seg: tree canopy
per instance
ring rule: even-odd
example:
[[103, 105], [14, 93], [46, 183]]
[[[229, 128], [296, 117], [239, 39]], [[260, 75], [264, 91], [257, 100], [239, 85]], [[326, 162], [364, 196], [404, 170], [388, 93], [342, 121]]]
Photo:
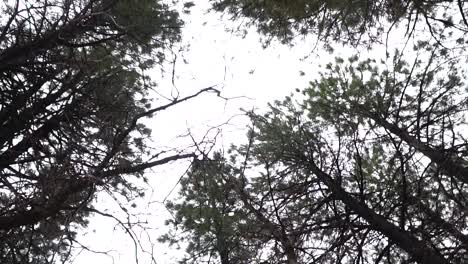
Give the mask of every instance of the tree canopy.
[[[464, 35], [466, 28], [464, 1], [212, 1], [214, 10], [226, 12], [234, 19], [247, 19], [247, 26], [255, 26], [259, 32], [268, 38], [276, 38], [290, 45], [297, 35], [316, 35], [321, 41], [371, 47], [382, 42], [382, 35], [403, 24], [405, 29], [402, 33], [407, 39], [412, 38], [413, 50], [397, 50], [382, 55], [383, 60], [366, 59], [356, 55], [337, 59], [322, 70], [318, 79], [311, 81], [308, 87], [270, 105], [266, 112], [256, 111], [248, 112], [252, 125], [248, 134], [249, 144], [232, 147], [230, 151], [197, 161], [205, 166], [193, 166], [192, 171], [182, 183], [182, 202], [172, 202], [170, 208], [176, 217], [168, 223], [174, 232], [178, 230], [192, 234], [188, 239], [199, 247], [191, 248], [182, 263], [238, 263], [223, 259], [222, 250], [213, 245], [223, 239], [216, 236], [216, 229], [205, 213], [196, 214], [197, 223], [205, 223], [201, 234], [198, 225], [185, 225], [194, 215], [185, 209], [191, 199], [187, 194], [188, 189], [199, 198], [203, 190], [186, 183], [196, 179], [192, 175], [205, 175], [196, 181], [203, 185], [205, 200], [225, 204], [215, 194], [219, 188], [237, 198], [237, 203], [230, 203], [229, 212], [237, 212], [230, 227], [249, 226], [244, 231], [231, 234], [244, 245], [256, 245], [242, 248], [251, 252], [242, 263], [464, 263], [468, 260], [467, 211], [468, 159], [466, 125], [468, 98], [466, 86], [466, 70], [460, 66], [466, 62]], [[208, 203], [190, 204], [195, 211], [224, 214], [220, 207], [210, 207]], [[238, 252], [239, 246], [223, 243], [229, 252]], [[217, 186], [208, 185], [207, 181], [219, 182]], [[223, 169], [212, 171], [213, 164]], [[208, 244], [202, 237], [211, 237]]]
[[[448, 62], [439, 57], [425, 61], [405, 62], [396, 54], [393, 65], [354, 57], [344, 60], [339, 58], [324, 71], [321, 77], [299, 93], [271, 105], [270, 110], [263, 114], [249, 113], [252, 120], [249, 144], [236, 147], [223, 159], [215, 158], [198, 161], [206, 166], [194, 166], [193, 171], [182, 184], [182, 194], [185, 200], [196, 201], [203, 195], [205, 203], [193, 204], [190, 211], [186, 210], [187, 202], [169, 207], [177, 213], [173, 225], [193, 233], [191, 243], [197, 243], [198, 255], [191, 252], [190, 256], [221, 256], [219, 248], [211, 246], [199, 238], [211, 236], [210, 243], [215, 244], [223, 239], [216, 236], [215, 222], [210, 216], [233, 211], [227, 230], [243, 224], [256, 231], [254, 235], [247, 231], [231, 234], [244, 245], [257, 245], [243, 262], [218, 262], [223, 263], [464, 263], [468, 258], [467, 213], [467, 137], [465, 132], [468, 101], [464, 80], [467, 74], [458, 68], [456, 60]], [[229, 202], [231, 198], [219, 199], [220, 185], [212, 186], [208, 182], [222, 182], [222, 193], [233, 193], [228, 197], [237, 197], [237, 202]], [[237, 252], [238, 245], [224, 244], [228, 252]], [[210, 207], [210, 199], [221, 205], [229, 203], [231, 207]], [[200, 226], [187, 225], [188, 221], [203, 224], [203, 232], [199, 233]], [[193, 258], [194, 263], [204, 263], [205, 259]], [[225, 169], [212, 170], [213, 163]], [[195, 180], [202, 188], [187, 183]]]
[[455, 32], [464, 36], [468, 29], [465, 2], [460, 0], [432, 1], [411, 0], [407, 1], [393, 0], [347, 0], [343, 1], [331, 0], [301, 0], [297, 1], [271, 0], [258, 1], [252, 0], [210, 0], [215, 11], [225, 12], [234, 20], [241, 22], [247, 27], [254, 26], [263, 35], [267, 37], [267, 43], [275, 38], [284, 43], [291, 43], [296, 37], [312, 35], [316, 37], [326, 46], [331, 46], [336, 42], [357, 46], [366, 45], [370, 47], [377, 42], [382, 42], [381, 37], [400, 25], [404, 28], [404, 35], [409, 38], [422, 31], [427, 32], [442, 43]]
[[192, 96], [176, 98], [160, 105], [152, 105], [148, 93], [156, 84], [147, 74], [147, 70], [161, 63], [168, 48], [179, 40], [182, 23], [177, 13], [162, 1], [144, 0], [116, 0], [32, 1], [14, 0], [0, 3], [0, 123], [2, 127], [0, 135], [0, 263], [46, 263], [67, 262], [79, 226], [86, 226], [89, 214], [95, 212], [92, 202], [99, 191], [118, 193], [129, 199], [142, 194], [127, 180], [128, 176], [144, 177], [142, 170], [178, 159], [193, 157], [191, 153], [182, 153], [171, 156], [154, 156], [146, 142], [152, 130], [141, 124], [141, 120], [212, 89], [206, 89]]
[[213, 10], [225, 13], [248, 27], [253, 26], [269, 41], [276, 38], [286, 44], [292, 44], [297, 36], [314, 36], [328, 48], [337, 43], [362, 48], [385, 42], [385, 36], [397, 28], [401, 31], [401, 39], [412, 40], [413, 50], [387, 49], [381, 60], [364, 58], [357, 55], [336, 59], [322, 70], [319, 78], [282, 100], [271, 103], [266, 111], [250, 111], [246, 113], [252, 122], [247, 134], [248, 143], [231, 146], [229, 150], [206, 153], [201, 149], [174, 152], [154, 151], [149, 141], [151, 131], [142, 120], [207, 92], [220, 92], [210, 87], [184, 97], [176, 97], [157, 104], [148, 98], [157, 82], [146, 73], [164, 62], [167, 50], [181, 39], [182, 20], [166, 0], [51, 0], [41, 1], [11, 0], [0, 3], [0, 189], [0, 263], [68, 263], [80, 228], [87, 227], [91, 214], [109, 215], [96, 209], [93, 202], [101, 191], [131, 200], [145, 193], [133, 183], [147, 180], [143, 170], [179, 159], [193, 159], [189, 172], [180, 181], [180, 196], [165, 204], [173, 217], [166, 222], [171, 230], [159, 240], [171, 244], [186, 244], [186, 253], [180, 263], [257, 263], [261, 264], [332, 263], [466, 263], [468, 259], [468, 142], [467, 127], [468, 99], [465, 46], [468, 27], [465, 0], [432, 1], [300, 0], [210, 0]]

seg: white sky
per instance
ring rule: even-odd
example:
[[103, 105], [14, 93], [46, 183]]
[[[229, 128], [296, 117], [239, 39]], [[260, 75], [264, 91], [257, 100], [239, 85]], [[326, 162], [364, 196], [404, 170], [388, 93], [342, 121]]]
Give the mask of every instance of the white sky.
[[[177, 137], [186, 132], [189, 127], [199, 140], [209, 128], [223, 123], [242, 112], [238, 109], [264, 108], [268, 102], [279, 99], [293, 92], [295, 88], [305, 88], [309, 82], [317, 76], [318, 66], [332, 60], [337, 54], [331, 55], [325, 52], [310, 53], [314, 43], [305, 41], [291, 48], [280, 44], [274, 44], [264, 50], [259, 42], [259, 36], [253, 31], [248, 34], [246, 38], [241, 38], [234, 33], [226, 32], [225, 27], [231, 27], [226, 17], [222, 18], [219, 14], [205, 14], [203, 6], [198, 5], [193, 8], [190, 15], [184, 17], [186, 24], [183, 30], [183, 44], [190, 44], [190, 49], [182, 54], [188, 63], [183, 63], [181, 57], [177, 61], [175, 71], [175, 88], [171, 81], [172, 66], [168, 65], [164, 78], [159, 81], [158, 91], [168, 96], [178, 91], [181, 96], [188, 95], [206, 87], [216, 85], [225, 97], [244, 97], [225, 101], [212, 94], [207, 94], [158, 115], [149, 122], [153, 130], [154, 143], [156, 148], [163, 146], [182, 146], [187, 143], [187, 138]], [[102, 263], [113, 263], [118, 264], [135, 263], [135, 250], [132, 240], [111, 220], [99, 216], [91, 219], [88, 232], [80, 239], [86, 246], [97, 251], [114, 250], [109, 253], [113, 258], [103, 255], [86, 252], [82, 252], [75, 260], [75, 264]], [[133, 212], [141, 215], [141, 219], [148, 220], [148, 233], [137, 233], [145, 242], [149, 239], [156, 243], [157, 237], [163, 233], [164, 227], [163, 223], [169, 216], [160, 203], [170, 192], [188, 166], [188, 162], [179, 162], [157, 168], [148, 173], [153, 190], [149, 194], [144, 202], [140, 201]], [[242, 142], [245, 138], [247, 119], [238, 116], [230, 120], [230, 125], [224, 126], [220, 145], [227, 147], [232, 143]], [[160, 244], [155, 244], [154, 256], [157, 263], [174, 263], [181, 253]], [[114, 213], [117, 205], [104, 195], [98, 201], [96, 208]], [[139, 251], [139, 263], [152, 263], [148, 256]], [[169, 198], [174, 198], [177, 192], [175, 190]], [[144, 250], [151, 250], [147, 243]], [[307, 73], [301, 77], [300, 71]], [[160, 75], [155, 72], [155, 80]]]

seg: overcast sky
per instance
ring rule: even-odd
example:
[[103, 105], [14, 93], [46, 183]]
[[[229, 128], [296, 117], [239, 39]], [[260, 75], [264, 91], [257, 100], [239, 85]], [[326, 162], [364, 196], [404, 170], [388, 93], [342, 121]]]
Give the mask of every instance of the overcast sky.
[[[229, 124], [222, 127], [222, 134], [218, 137], [219, 147], [245, 141], [247, 119], [239, 115], [241, 108], [248, 110], [255, 108], [264, 109], [267, 103], [290, 94], [296, 88], [305, 88], [309, 82], [317, 76], [318, 66], [332, 60], [334, 56], [318, 49], [312, 54], [313, 41], [299, 41], [293, 48], [275, 43], [264, 50], [259, 41], [259, 37], [253, 30], [244, 39], [235, 33], [229, 32], [226, 28], [237, 26], [218, 14], [207, 14], [201, 0], [197, 2], [190, 15], [184, 17], [186, 24], [183, 30], [183, 45], [189, 45], [189, 49], [178, 55], [175, 65], [174, 85], [172, 81], [172, 64], [165, 65], [166, 72], [162, 78], [156, 69], [152, 74], [159, 84], [158, 92], [168, 97], [177, 93], [182, 96], [188, 95], [206, 87], [215, 86], [222, 91], [223, 96], [231, 99], [226, 101], [211, 94], [206, 94], [189, 102], [160, 114], [148, 122], [153, 130], [154, 146], [156, 150], [166, 147], [183, 146], [191, 142], [185, 137], [180, 137], [190, 129], [199, 141], [209, 128], [224, 123], [229, 120]], [[137, 207], [131, 212], [140, 215], [140, 220], [148, 221], [147, 232], [141, 232], [136, 228], [137, 234], [142, 240], [146, 250], [151, 250], [149, 241], [156, 243], [157, 237], [163, 233], [164, 227], [163, 223], [169, 216], [160, 202], [168, 196], [173, 199], [177, 195], [177, 190], [171, 191], [188, 166], [188, 162], [178, 162], [148, 171], [153, 191], [149, 190], [144, 201], [137, 201]], [[83, 251], [75, 260], [76, 264], [99, 263], [111, 263], [120, 264], [135, 263], [135, 247], [130, 237], [110, 219], [102, 217], [91, 218], [91, 223], [85, 235], [80, 238], [83, 244], [96, 251], [110, 251], [107, 256]], [[173, 263], [181, 253], [160, 244], [155, 244], [154, 256], [157, 263]], [[104, 194], [99, 197], [96, 207], [101, 210], [124, 216], [110, 197]], [[139, 263], [150, 263], [149, 255], [138, 251]]]

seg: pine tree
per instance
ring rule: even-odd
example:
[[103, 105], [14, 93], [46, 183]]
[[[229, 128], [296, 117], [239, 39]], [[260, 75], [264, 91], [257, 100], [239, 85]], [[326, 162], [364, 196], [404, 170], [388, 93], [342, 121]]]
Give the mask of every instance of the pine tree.
[[147, 93], [155, 85], [145, 73], [147, 69], [162, 63], [167, 47], [180, 40], [180, 29], [182, 22], [175, 11], [161, 1], [145, 0], [116, 0], [30, 1], [16, 0], [2, 2], [0, 26], [0, 123], [2, 128], [0, 134], [0, 263], [53, 263], [65, 261], [68, 257], [78, 229], [87, 225], [87, 217], [93, 210], [92, 202], [96, 194], [103, 189], [122, 194], [130, 199], [139, 193], [126, 178], [130, 176], [143, 177], [143, 170], [175, 159], [192, 157], [192, 154], [180, 154], [158, 160], [148, 161], [142, 159], [150, 152], [145, 142], [151, 131], [140, 122], [142, 118], [148, 117], [195, 96], [179, 98], [160, 106], [152, 106]]

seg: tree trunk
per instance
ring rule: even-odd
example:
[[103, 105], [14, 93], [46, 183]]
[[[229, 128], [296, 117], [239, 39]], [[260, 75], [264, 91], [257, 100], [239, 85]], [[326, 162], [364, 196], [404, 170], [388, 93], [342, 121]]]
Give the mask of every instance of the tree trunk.
[[419, 263], [424, 264], [428, 263], [435, 264], [448, 264], [449, 262], [438, 252], [415, 237], [410, 233], [399, 228], [380, 215], [376, 213], [365, 204], [355, 199], [349, 194], [339, 185], [335, 181], [331, 176], [324, 172], [311, 161], [306, 159], [303, 161], [308, 163], [308, 167], [318, 178], [318, 179], [328, 186], [335, 196], [339, 199], [347, 206], [370, 224], [374, 230], [378, 231], [387, 237], [392, 242], [404, 250], [415, 260]]

